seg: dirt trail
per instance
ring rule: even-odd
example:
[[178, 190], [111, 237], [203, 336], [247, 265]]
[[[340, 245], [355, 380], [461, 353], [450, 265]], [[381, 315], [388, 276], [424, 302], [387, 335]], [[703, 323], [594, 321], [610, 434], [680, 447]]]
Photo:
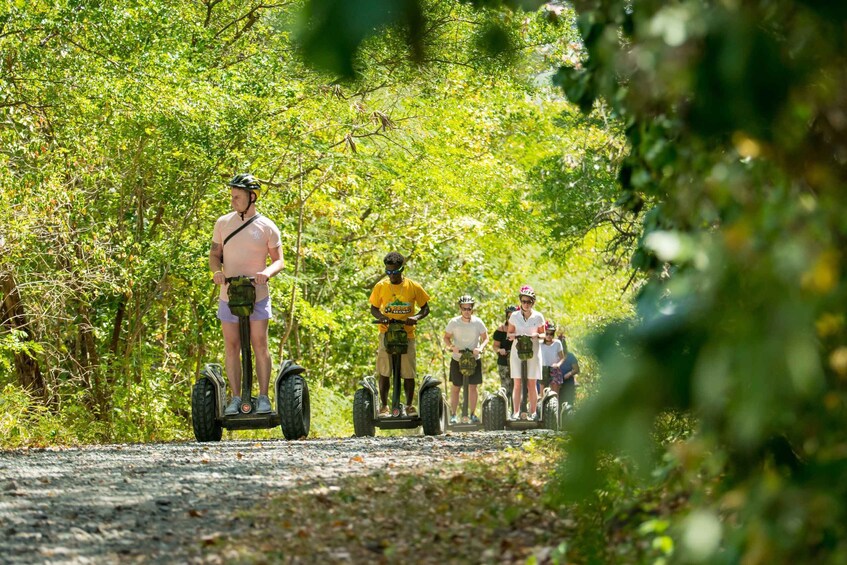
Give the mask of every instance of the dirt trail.
[[439, 466], [450, 460], [471, 458], [522, 444], [532, 434], [511, 432], [477, 433], [431, 437], [419, 436], [304, 440], [228, 441], [212, 444], [185, 443], [118, 445], [65, 449], [24, 450], [0, 452], [0, 563], [166, 563], [196, 561], [203, 540], [211, 540], [222, 533], [233, 533], [252, 526], [236, 516], [238, 509], [286, 489], [334, 483], [341, 477], [382, 469], [399, 471], [423, 465]]

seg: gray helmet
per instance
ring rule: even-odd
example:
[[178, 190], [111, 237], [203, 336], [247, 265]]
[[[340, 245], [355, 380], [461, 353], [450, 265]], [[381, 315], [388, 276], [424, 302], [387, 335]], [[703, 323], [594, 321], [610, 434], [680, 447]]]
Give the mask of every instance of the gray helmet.
[[237, 188], [249, 191], [255, 191], [260, 190], [261, 186], [258, 180], [253, 175], [242, 173], [236, 175], [230, 180], [228, 184], [230, 187]]

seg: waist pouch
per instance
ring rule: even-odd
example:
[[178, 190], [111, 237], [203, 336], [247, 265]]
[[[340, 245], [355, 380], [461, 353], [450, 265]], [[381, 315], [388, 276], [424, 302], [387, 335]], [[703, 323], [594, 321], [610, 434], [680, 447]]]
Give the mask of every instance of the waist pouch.
[[406, 354], [408, 350], [408, 335], [405, 329], [405, 326], [401, 324], [389, 324], [385, 337], [385, 347], [387, 352], [392, 355], [397, 354]]
[[460, 372], [463, 376], [469, 377], [474, 374], [476, 366], [476, 361], [471, 350], [464, 350], [461, 354], [459, 361], [458, 361]]
[[227, 292], [228, 298], [228, 303], [231, 313], [238, 317], [249, 317], [253, 312], [255, 300], [255, 288], [248, 277], [235, 277], [229, 284]]
[[533, 347], [532, 338], [529, 336], [525, 336], [517, 336], [515, 347], [516, 347], [518, 356], [520, 360], [530, 360], [533, 356]]

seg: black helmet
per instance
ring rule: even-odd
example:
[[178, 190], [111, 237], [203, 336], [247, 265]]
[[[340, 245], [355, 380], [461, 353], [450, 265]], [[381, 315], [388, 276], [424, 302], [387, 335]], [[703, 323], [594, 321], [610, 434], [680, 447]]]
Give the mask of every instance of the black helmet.
[[236, 175], [229, 181], [228, 185], [231, 187], [251, 191], [259, 190], [261, 186], [258, 180], [253, 175], [242, 173]]
[[505, 307], [505, 313], [508, 315], [520, 309], [516, 306], [514, 305], [510, 305]]

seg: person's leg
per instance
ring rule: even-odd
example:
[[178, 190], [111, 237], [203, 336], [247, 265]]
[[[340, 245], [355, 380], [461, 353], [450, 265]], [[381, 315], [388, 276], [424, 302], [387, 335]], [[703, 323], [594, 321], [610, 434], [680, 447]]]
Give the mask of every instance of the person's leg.
[[519, 414], [522, 398], [522, 388], [521, 379], [516, 379], [513, 379], [512, 399], [514, 414]]
[[453, 385], [451, 391], [450, 405], [451, 407], [451, 415], [455, 416], [457, 413], [458, 404], [459, 398], [459, 394], [460, 390], [458, 386]]
[[240, 396], [241, 371], [241, 357], [240, 359], [241, 348], [239, 327], [238, 323], [225, 322], [221, 322], [222, 329], [225, 347], [225, 366], [227, 377], [231, 390], [231, 396]]
[[390, 389], [390, 360], [384, 345], [385, 334], [380, 333], [378, 337], [378, 346], [376, 364], [376, 371], [377, 375], [380, 400], [380, 409], [387, 410], [388, 396]]
[[401, 356], [401, 374], [403, 378], [407, 406], [413, 406], [415, 388], [416, 366], [416, 348], [414, 339], [409, 339], [408, 344], [407, 353]]
[[562, 388], [563, 392], [562, 395], [565, 402], [569, 403], [572, 408], [575, 404], [575, 382], [574, 378], [569, 378], [562, 383]]
[[508, 407], [511, 415], [511, 402], [513, 385], [508, 365], [498, 365], [498, 371], [501, 382], [501, 386], [504, 390], [507, 398]]
[[512, 403], [514, 414], [519, 414], [521, 409], [522, 398], [521, 367], [521, 361], [518, 356], [515, 347], [513, 347], [510, 356], [510, 374], [512, 377], [513, 386], [512, 391]]
[[478, 387], [482, 382], [482, 366], [481, 359], [477, 359], [476, 361], [474, 374], [469, 382], [468, 393], [469, 399], [469, 412], [471, 416], [474, 416], [478, 400]]
[[390, 389], [390, 379], [391, 378], [379, 375], [379, 391], [381, 407], [386, 407], [388, 404], [388, 397]]
[[535, 385], [537, 381], [529, 381], [528, 392], [529, 414], [534, 414], [536, 413], [538, 394], [537, 388]]
[[407, 406], [413, 406], [413, 403], [415, 391], [415, 379], [403, 379], [406, 402]]
[[250, 324], [251, 336], [250, 334], [252, 348], [255, 361], [255, 369], [258, 382], [260, 395], [268, 395], [269, 383], [272, 365], [268, 342], [268, 336], [269, 320], [251, 320]]

